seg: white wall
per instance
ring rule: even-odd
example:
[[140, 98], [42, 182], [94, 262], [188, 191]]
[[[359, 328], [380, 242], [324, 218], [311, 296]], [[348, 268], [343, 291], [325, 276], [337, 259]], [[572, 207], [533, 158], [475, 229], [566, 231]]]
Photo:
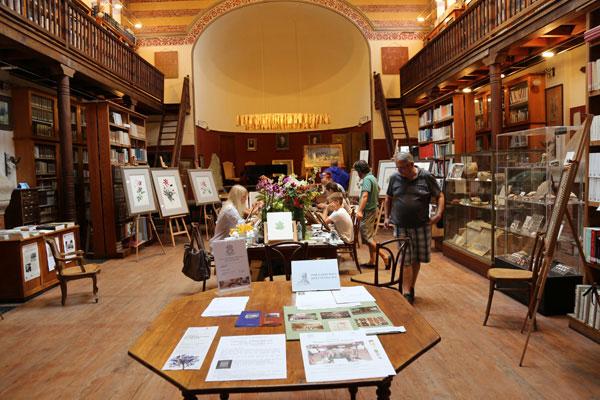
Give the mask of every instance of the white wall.
[[[0, 173], [8, 178], [10, 182], [16, 186], [16, 172], [12, 170], [11, 175], [7, 176], [5, 166], [5, 153], [11, 156], [15, 156], [15, 149], [13, 137], [13, 131], [0, 130]], [[0, 70], [0, 82], [10, 85], [11, 79], [8, 72]], [[12, 97], [11, 95], [10, 88], [4, 90], [0, 88], [0, 95], [8, 97]], [[13, 107], [12, 115], [9, 117], [13, 118], [13, 125], [14, 123], [14, 119], [18, 114]]]

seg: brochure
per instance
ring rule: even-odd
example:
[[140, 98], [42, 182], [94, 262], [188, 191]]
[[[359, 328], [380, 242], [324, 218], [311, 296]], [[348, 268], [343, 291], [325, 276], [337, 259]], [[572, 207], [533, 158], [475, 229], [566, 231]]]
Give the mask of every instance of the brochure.
[[165, 370], [200, 370], [218, 329], [218, 326], [211, 327], [192, 327], [188, 328], [178, 343], [162, 369]]
[[262, 311], [243, 311], [240, 315], [238, 319], [235, 324], [236, 327], [258, 327], [260, 322]]
[[325, 259], [321, 260], [313, 260], [291, 261], [291, 270], [292, 292], [307, 291], [330, 290], [340, 288], [339, 268], [337, 259]]

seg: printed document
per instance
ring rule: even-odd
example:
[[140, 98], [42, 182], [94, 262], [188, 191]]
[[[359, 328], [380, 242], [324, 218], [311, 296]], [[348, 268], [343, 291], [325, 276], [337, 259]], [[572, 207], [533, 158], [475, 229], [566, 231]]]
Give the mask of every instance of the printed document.
[[218, 329], [217, 325], [211, 327], [192, 327], [188, 328], [170, 356], [162, 369], [165, 370], [200, 370], [202, 365]]
[[214, 298], [209, 305], [201, 315], [203, 317], [232, 316], [239, 316], [244, 310], [249, 299], [249, 296], [239, 296], [237, 297], [230, 297]]
[[364, 286], [352, 286], [348, 287], [341, 287], [340, 290], [332, 291], [334, 297], [337, 303], [343, 303], [366, 302], [376, 302], [375, 298], [370, 294]]

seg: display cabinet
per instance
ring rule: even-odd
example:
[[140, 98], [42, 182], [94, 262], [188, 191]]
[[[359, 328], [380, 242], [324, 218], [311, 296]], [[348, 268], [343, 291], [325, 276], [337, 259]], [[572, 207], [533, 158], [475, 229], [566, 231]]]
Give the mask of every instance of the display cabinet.
[[[501, 151], [496, 154], [495, 180], [496, 184], [496, 229], [499, 234], [495, 253], [496, 267], [527, 268], [536, 232], [544, 232], [552, 214], [562, 168], [570, 148], [569, 140], [581, 127], [544, 127], [499, 135], [497, 141], [520, 141], [526, 148], [522, 150]], [[545, 315], [564, 314], [573, 310], [575, 285], [581, 281], [583, 267], [574, 237], [582, 238], [584, 220], [585, 178], [585, 161], [581, 162], [570, 197], [567, 209], [572, 218], [575, 230], [573, 231], [565, 217], [558, 239], [540, 310]], [[526, 302], [526, 298], [518, 298]], [[555, 293], [549, 295], [549, 290]]]
[[497, 235], [494, 225], [495, 201], [495, 183], [493, 179], [494, 164], [495, 156], [490, 152], [480, 152], [451, 155], [447, 157], [448, 171], [444, 185], [445, 208], [444, 215], [444, 234], [443, 251], [445, 255], [458, 261], [484, 276], [493, 263], [495, 246]]

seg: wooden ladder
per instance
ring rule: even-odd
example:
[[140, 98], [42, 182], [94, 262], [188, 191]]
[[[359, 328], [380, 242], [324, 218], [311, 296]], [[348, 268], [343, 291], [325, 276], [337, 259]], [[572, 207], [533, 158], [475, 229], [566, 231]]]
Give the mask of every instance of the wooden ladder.
[[375, 72], [373, 74], [375, 94], [375, 108], [380, 111], [385, 134], [386, 142], [388, 149], [389, 157], [392, 158], [396, 151], [396, 147], [394, 143], [398, 140], [402, 140], [411, 150], [411, 141], [407, 127], [403, 109], [400, 104], [399, 99], [386, 99], [384, 93], [380, 74]]
[[[180, 104], [166, 104], [162, 115], [158, 139], [154, 153], [154, 167], [160, 167], [160, 154], [169, 154], [163, 149], [170, 146], [170, 166], [174, 167], [178, 165], [180, 159], [182, 142], [186, 115], [190, 113], [190, 93], [189, 76], [185, 76], [183, 83], [181, 99]], [[173, 113], [176, 109], [177, 113]]]

